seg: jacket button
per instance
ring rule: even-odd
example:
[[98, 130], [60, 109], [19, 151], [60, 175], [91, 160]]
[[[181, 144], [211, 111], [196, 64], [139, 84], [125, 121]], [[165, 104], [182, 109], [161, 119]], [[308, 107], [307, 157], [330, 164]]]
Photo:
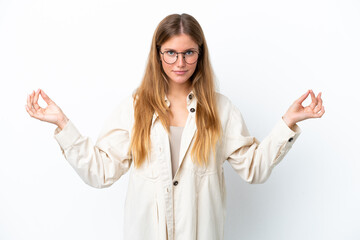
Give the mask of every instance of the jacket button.
[[193, 95], [191, 93], [189, 96], [190, 101], [193, 97]]
[[191, 112], [195, 112], [195, 109], [193, 108], [190, 109]]
[[173, 185], [174, 183], [174, 186], [178, 185], [178, 181], [174, 181]]
[[293, 141], [293, 140], [292, 136], [288, 141], [289, 142]]

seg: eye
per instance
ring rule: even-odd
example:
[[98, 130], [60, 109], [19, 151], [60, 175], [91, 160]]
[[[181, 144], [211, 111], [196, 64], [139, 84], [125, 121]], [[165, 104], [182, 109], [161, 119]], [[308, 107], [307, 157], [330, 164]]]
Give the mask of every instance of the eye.
[[187, 50], [186, 55], [193, 55], [194, 53], [194, 51], [188, 51]]
[[173, 51], [166, 51], [167, 54], [171, 56], [174, 55], [175, 52]]

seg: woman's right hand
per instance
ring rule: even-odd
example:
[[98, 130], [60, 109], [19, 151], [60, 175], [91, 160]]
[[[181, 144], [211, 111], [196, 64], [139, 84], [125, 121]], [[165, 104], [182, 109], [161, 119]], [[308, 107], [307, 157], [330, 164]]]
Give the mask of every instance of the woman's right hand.
[[[29, 114], [31, 117], [47, 122], [52, 123], [56, 125], [62, 130], [69, 120], [59, 107], [47, 96], [43, 90], [39, 89], [35, 92], [34, 90], [31, 94], [28, 95], [27, 100], [27, 105], [25, 105], [26, 110]], [[47, 105], [45, 108], [41, 108], [38, 104], [38, 102], [39, 94], [40, 94], [42, 98], [43, 98]]]

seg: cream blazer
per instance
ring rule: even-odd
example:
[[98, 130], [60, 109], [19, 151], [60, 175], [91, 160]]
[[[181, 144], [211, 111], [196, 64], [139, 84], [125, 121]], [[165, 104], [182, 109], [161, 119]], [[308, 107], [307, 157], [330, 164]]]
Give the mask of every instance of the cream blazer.
[[[285, 156], [301, 132], [300, 128], [296, 124], [292, 131], [281, 118], [268, 136], [261, 142], [249, 134], [240, 111], [223, 95], [217, 92], [218, 109], [223, 133], [222, 138], [216, 146], [216, 155], [211, 155], [208, 167], [200, 167], [192, 162], [190, 152], [197, 127], [195, 122], [197, 102], [195, 94], [191, 91], [187, 97], [187, 107], [189, 114], [184, 128], [180, 146], [179, 167], [172, 180], [172, 170], [168, 135], [155, 112], [153, 116], [151, 132], [151, 154], [145, 163], [138, 169], [132, 168], [132, 158], [127, 154], [134, 118], [132, 96], [127, 97], [117, 106], [104, 125], [94, 146], [89, 137], [81, 135], [71, 120], [67, 124], [62, 130], [56, 129], [54, 135], [65, 157], [86, 184], [96, 188], [109, 187], [131, 168], [126, 198], [125, 204], [124, 229], [124, 240], [222, 240], [224, 236], [224, 225], [226, 213], [226, 188], [224, 178], [223, 164], [227, 160], [242, 179], [249, 183], [262, 183], [267, 180], [272, 170]], [[168, 107], [171, 102], [165, 97]]]

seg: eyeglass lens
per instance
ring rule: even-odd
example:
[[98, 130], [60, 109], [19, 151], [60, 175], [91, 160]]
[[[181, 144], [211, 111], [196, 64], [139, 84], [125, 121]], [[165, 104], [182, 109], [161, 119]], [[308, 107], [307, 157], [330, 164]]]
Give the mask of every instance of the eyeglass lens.
[[163, 54], [164, 60], [165, 62], [170, 64], [175, 63], [178, 57], [178, 54], [180, 57], [184, 57], [186, 63], [191, 64], [195, 63], [197, 61], [198, 57], [198, 53], [194, 51], [189, 51], [182, 53], [177, 53], [173, 51], [165, 51]]

